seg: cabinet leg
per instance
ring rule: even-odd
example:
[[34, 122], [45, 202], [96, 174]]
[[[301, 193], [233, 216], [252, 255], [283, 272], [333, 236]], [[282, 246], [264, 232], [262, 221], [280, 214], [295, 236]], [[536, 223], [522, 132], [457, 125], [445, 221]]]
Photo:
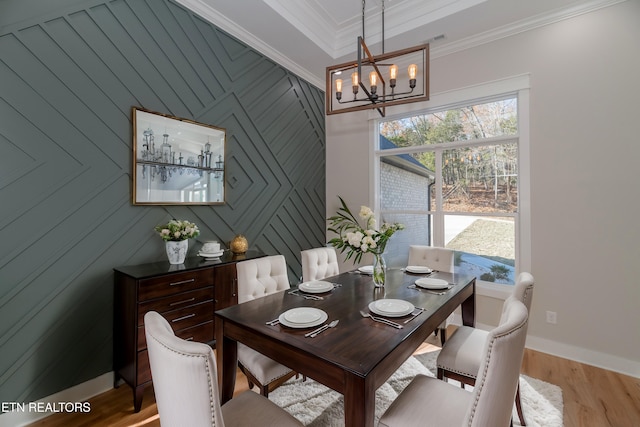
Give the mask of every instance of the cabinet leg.
[[134, 412], [137, 413], [141, 410], [142, 401], [145, 387], [143, 386], [139, 386], [133, 389], [133, 391], [134, 397], [133, 395], [134, 401]]

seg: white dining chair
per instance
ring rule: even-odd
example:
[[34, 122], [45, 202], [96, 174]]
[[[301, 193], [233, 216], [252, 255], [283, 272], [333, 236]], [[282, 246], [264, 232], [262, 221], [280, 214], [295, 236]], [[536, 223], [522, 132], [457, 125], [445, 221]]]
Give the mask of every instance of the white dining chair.
[[517, 387], [524, 350], [528, 320], [527, 307], [515, 298], [509, 300], [500, 325], [487, 334], [481, 352], [481, 364], [474, 390], [468, 391], [432, 377], [421, 375], [416, 376], [384, 413], [379, 422], [380, 427], [452, 427], [456, 426], [485, 427], [507, 427], [511, 423], [513, 403]]
[[[240, 262], [236, 263], [237, 274], [238, 300], [239, 304], [290, 288], [285, 259], [283, 255], [274, 255]], [[296, 374], [289, 368], [265, 356], [242, 343], [238, 343], [237, 350], [239, 367], [246, 376], [251, 389], [254, 384], [258, 386], [263, 396], [268, 397], [268, 393]]]
[[285, 426], [301, 426], [303, 425], [287, 412], [259, 394], [247, 391], [233, 398], [221, 406], [218, 387], [216, 363], [212, 348], [207, 344], [185, 340], [176, 337], [170, 325], [161, 315], [151, 310], [144, 315], [145, 334], [158, 413], [162, 427], [204, 427], [208, 426], [223, 427], [240, 427], [254, 425], [278, 427]]
[[[474, 385], [482, 362], [482, 348], [489, 332], [487, 331], [467, 326], [460, 326], [449, 338], [443, 347], [437, 358], [437, 378], [442, 379], [449, 378], [460, 382], [463, 387], [465, 384]], [[503, 317], [510, 300], [515, 299], [523, 303], [529, 312], [534, 288], [534, 278], [529, 272], [522, 272], [518, 277], [511, 295], [507, 299], [503, 305]], [[526, 425], [521, 403], [519, 385], [517, 386], [515, 398], [515, 404], [521, 427]]]
[[[425, 266], [435, 270], [450, 273], [454, 273], [454, 251], [446, 248], [420, 245], [410, 245], [409, 250], [408, 266]], [[436, 330], [436, 336], [439, 332], [441, 344], [444, 345], [446, 338], [446, 334], [447, 320], [440, 324]]]
[[334, 247], [320, 247], [301, 251], [302, 277], [302, 281], [305, 282], [324, 279], [324, 278], [340, 274], [336, 250]]

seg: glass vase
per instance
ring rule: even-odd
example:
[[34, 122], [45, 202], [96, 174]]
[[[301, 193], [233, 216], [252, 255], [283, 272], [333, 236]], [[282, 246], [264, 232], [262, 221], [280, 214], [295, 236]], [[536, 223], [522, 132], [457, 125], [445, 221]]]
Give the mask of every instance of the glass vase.
[[382, 287], [385, 285], [386, 275], [386, 264], [382, 253], [379, 254], [374, 254], [373, 269], [373, 280], [375, 287]]

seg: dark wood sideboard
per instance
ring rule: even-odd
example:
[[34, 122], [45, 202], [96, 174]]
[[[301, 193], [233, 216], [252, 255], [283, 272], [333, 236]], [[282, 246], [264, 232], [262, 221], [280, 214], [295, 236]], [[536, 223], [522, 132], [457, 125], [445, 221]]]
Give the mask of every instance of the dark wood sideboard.
[[237, 304], [236, 262], [264, 256], [261, 252], [249, 251], [242, 255], [235, 255], [226, 250], [220, 260], [206, 261], [199, 257], [187, 258], [184, 263], [178, 266], [163, 262], [126, 266], [115, 268], [114, 299], [114, 342], [113, 357], [115, 377], [113, 387], [118, 387], [121, 379], [132, 387], [135, 413], [141, 409], [144, 388], [152, 383], [144, 329], [144, 314], [149, 311], [157, 311], [167, 319], [178, 336], [184, 339], [208, 343], [213, 347], [215, 334], [214, 311]]

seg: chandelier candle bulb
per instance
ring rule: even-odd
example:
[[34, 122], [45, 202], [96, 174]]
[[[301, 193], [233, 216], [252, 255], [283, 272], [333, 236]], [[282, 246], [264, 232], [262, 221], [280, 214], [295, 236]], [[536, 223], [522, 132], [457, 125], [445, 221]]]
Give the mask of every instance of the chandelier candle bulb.
[[394, 88], [396, 86], [396, 82], [398, 70], [398, 66], [394, 64], [394, 65], [391, 66], [389, 70], [390, 80], [389, 84], [391, 88]]
[[352, 82], [352, 86], [353, 94], [355, 95], [358, 93], [359, 77], [357, 72], [353, 72], [351, 76]]
[[336, 97], [339, 101], [341, 99], [342, 95], [342, 83], [343, 83], [342, 79], [337, 79], [335, 80], [336, 88]]
[[416, 79], [418, 68], [416, 64], [410, 64], [408, 68], [408, 72], [410, 80], [410, 87], [413, 88], [416, 86]]
[[370, 89], [371, 93], [370, 97], [372, 100], [377, 98], [377, 93], [376, 95], [377, 89], [377, 83], [378, 77], [376, 71], [372, 71], [369, 75], [370, 85]]

